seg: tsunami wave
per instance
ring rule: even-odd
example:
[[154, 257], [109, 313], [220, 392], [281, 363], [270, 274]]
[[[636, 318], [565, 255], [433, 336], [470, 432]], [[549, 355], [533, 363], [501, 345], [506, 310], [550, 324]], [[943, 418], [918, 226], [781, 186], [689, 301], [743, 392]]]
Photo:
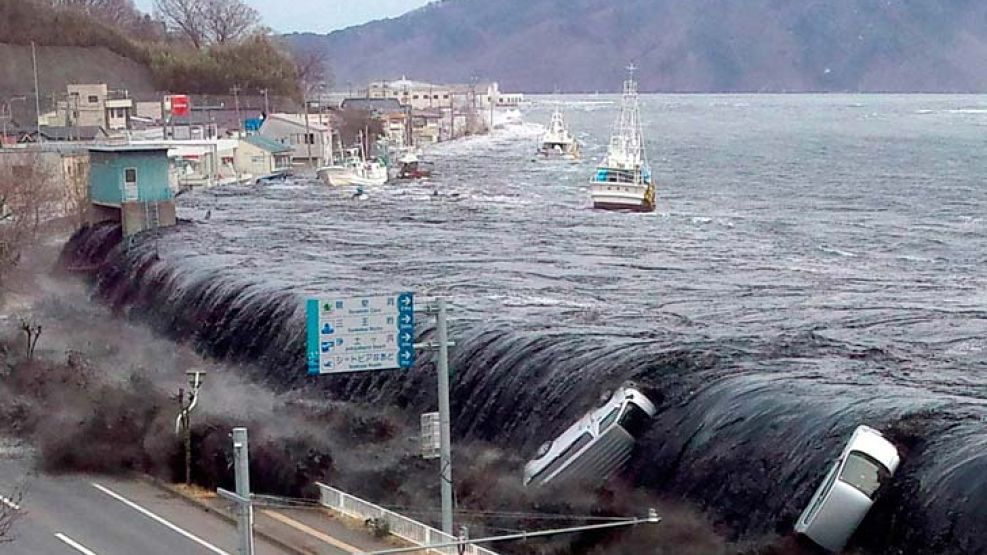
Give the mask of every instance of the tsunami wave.
[[[910, 553], [971, 554], [987, 552], [987, 429], [987, 412], [978, 383], [959, 380], [936, 391], [924, 381], [908, 379], [909, 354], [825, 337], [811, 329], [781, 331], [772, 336], [698, 337], [683, 345], [680, 338], [655, 329], [632, 334], [545, 328], [516, 331], [494, 322], [467, 320], [456, 323], [452, 368], [454, 437], [487, 441], [530, 457], [539, 443], [559, 432], [596, 403], [601, 392], [630, 378], [642, 386], [660, 409], [623, 479], [638, 487], [691, 500], [712, 513], [737, 538], [787, 532], [854, 427], [863, 423], [879, 428], [903, 451], [903, 464], [855, 536], [856, 547], [875, 554]], [[212, 357], [249, 363], [257, 379], [276, 389], [313, 388], [339, 399], [388, 404], [415, 411], [431, 410], [435, 403], [433, 362], [426, 354], [407, 375], [393, 372], [314, 379], [305, 376], [304, 296], [293, 287], [254, 281], [222, 268], [205, 269], [157, 250], [160, 230], [123, 243], [116, 224], [100, 224], [78, 231], [63, 251], [62, 266], [89, 274], [98, 297], [122, 314], [144, 321], [177, 341], [189, 342]]]

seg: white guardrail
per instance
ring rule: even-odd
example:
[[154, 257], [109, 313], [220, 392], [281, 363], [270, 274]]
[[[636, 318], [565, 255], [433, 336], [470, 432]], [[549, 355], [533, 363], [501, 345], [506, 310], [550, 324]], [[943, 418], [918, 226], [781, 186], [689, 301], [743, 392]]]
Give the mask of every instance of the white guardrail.
[[[391, 534], [414, 545], [425, 546], [453, 542], [458, 539], [439, 530], [324, 484], [316, 483], [320, 491], [320, 505], [344, 515], [361, 520], [380, 519], [387, 522]], [[455, 547], [451, 547], [428, 550], [429, 553], [448, 555], [500, 555], [494, 551], [475, 545], [466, 545], [462, 551]]]

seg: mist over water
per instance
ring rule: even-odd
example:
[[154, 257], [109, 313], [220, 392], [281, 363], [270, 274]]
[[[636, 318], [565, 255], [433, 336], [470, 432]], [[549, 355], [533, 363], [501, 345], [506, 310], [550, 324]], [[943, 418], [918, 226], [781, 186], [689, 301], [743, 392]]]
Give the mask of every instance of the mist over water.
[[[656, 215], [590, 211], [585, 181], [605, 150], [614, 97], [564, 97], [571, 126], [584, 142], [584, 160], [578, 164], [529, 161], [554, 99], [541, 98], [525, 112], [525, 124], [429, 150], [438, 176], [428, 184], [397, 184], [370, 191], [369, 202], [306, 180], [199, 191], [180, 199], [180, 217], [192, 220], [112, 251], [96, 277], [100, 295], [215, 356], [257, 362], [270, 386], [320, 388], [337, 397], [430, 411], [434, 403], [434, 370], [427, 354], [411, 372], [313, 379], [305, 377], [302, 299], [308, 295], [414, 290], [420, 296], [445, 295], [457, 307], [453, 367], [454, 435], [516, 448], [526, 457], [596, 402], [603, 391], [631, 377], [648, 388], [660, 411], [624, 479], [641, 487], [690, 499], [711, 511], [737, 538], [787, 532], [854, 427], [862, 422], [883, 430], [903, 448], [904, 462], [854, 540], [857, 546], [874, 553], [983, 553], [987, 520], [987, 230], [982, 158], [987, 104], [972, 96], [644, 96], [645, 133], [660, 192]], [[82, 259], [101, 260], [113, 236], [101, 228], [77, 237], [71, 248], [90, 251]]]

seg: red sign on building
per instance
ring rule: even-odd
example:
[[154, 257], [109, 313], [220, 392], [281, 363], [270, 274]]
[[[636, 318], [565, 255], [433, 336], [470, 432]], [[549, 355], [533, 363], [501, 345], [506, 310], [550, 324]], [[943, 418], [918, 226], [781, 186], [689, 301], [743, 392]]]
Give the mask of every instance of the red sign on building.
[[170, 101], [171, 113], [172, 116], [188, 116], [190, 109], [190, 101], [188, 95], [173, 95], [169, 97]]

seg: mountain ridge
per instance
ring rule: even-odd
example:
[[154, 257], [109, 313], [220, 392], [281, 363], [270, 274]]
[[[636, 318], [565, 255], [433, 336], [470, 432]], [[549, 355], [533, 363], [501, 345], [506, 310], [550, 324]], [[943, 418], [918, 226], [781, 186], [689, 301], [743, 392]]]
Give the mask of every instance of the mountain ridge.
[[620, 86], [626, 64], [632, 61], [641, 68], [641, 90], [657, 92], [980, 92], [987, 87], [987, 4], [971, 0], [946, 0], [936, 3], [920, 0], [809, 0], [796, 4], [777, 0], [600, 0], [443, 0], [394, 18], [377, 21], [323, 35], [294, 33], [283, 37], [292, 44], [329, 50], [338, 88], [359, 88], [372, 79], [407, 77], [445, 82], [494, 79], [505, 89], [532, 92], [613, 92]]

